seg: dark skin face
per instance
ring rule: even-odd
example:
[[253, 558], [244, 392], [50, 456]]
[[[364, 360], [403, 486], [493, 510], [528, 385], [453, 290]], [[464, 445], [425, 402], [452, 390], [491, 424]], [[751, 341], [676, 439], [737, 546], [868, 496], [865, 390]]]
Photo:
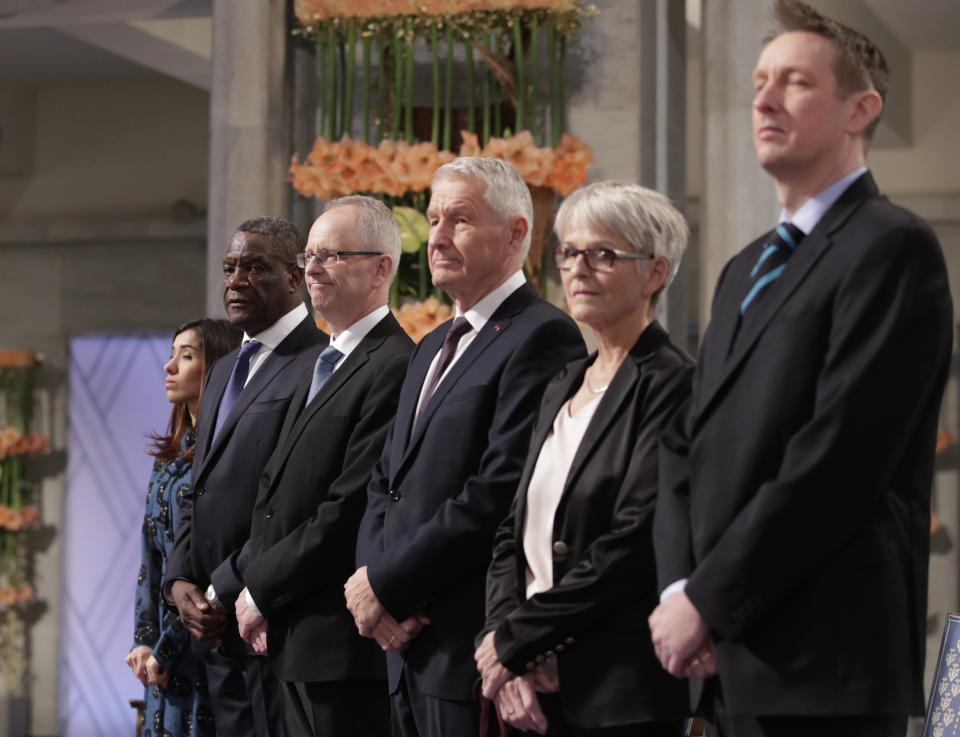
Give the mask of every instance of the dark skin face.
[[275, 248], [271, 237], [254, 233], [236, 232], [223, 259], [224, 291], [224, 305], [228, 320], [251, 336], [258, 334], [270, 326], [301, 302], [300, 287], [303, 274], [295, 263], [288, 263]]

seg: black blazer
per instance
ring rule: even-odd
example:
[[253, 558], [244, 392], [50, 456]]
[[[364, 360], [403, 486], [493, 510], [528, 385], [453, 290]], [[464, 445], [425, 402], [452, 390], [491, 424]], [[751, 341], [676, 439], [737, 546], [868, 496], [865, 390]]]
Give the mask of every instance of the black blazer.
[[646, 329], [620, 367], [598, 405], [572, 462], [553, 524], [553, 587], [526, 600], [526, 562], [523, 546], [527, 491], [540, 452], [564, 403], [577, 392], [595, 356], [569, 364], [546, 388], [517, 493], [510, 514], [499, 528], [487, 578], [486, 631], [495, 630], [495, 645], [500, 661], [519, 675], [556, 656], [564, 714], [577, 724], [593, 728], [681, 718], [688, 713], [686, 685], [663, 671], [653, 651], [647, 619], [659, 600], [651, 534], [658, 475], [658, 447], [662, 429], [691, 392], [693, 361], [673, 345], [657, 322]]
[[[343, 584], [355, 569], [356, 532], [366, 504], [366, 487], [394, 416], [407, 362], [414, 345], [393, 316], [388, 313], [363, 339], [305, 408], [313, 371], [306, 371], [292, 399], [274, 452], [261, 476], [249, 540], [242, 553], [222, 565], [234, 564], [268, 623], [268, 658], [272, 668], [282, 680], [306, 682], [341, 680], [386, 679], [384, 655], [373, 639], [361, 638], [344, 603]], [[310, 351], [316, 361], [320, 348]]]
[[660, 585], [689, 576], [686, 592], [717, 637], [719, 676], [726, 708], [733, 714], [810, 714], [921, 713], [932, 467], [940, 401], [948, 369], [952, 334], [952, 310], [942, 252], [925, 223], [880, 196], [869, 173], [852, 184], [795, 251], [782, 276], [745, 317], [738, 330], [739, 303], [749, 288], [749, 273], [765, 242], [755, 241], [729, 263], [722, 274], [713, 303], [713, 320], [704, 338], [689, 417], [664, 443], [655, 533]]
[[[221, 358], [211, 368], [205, 386], [197, 423], [197, 440], [192, 485], [182, 502], [180, 523], [165, 575], [165, 591], [177, 579], [189, 580], [204, 589], [210, 584], [213, 571], [232, 553], [240, 549], [249, 536], [251, 515], [257, 492], [259, 477], [273, 449], [291, 397], [306, 369], [311, 365], [309, 349], [326, 342], [326, 337], [309, 315], [282, 341], [245, 386], [215, 439], [211, 438], [215, 426], [218, 409], [239, 349]], [[243, 584], [232, 576], [213, 581], [218, 596], [231, 615], [236, 597]]]
[[430, 363], [443, 343], [450, 321], [429, 334], [414, 351], [402, 390], [397, 415], [368, 488], [368, 505], [358, 536], [358, 565], [367, 565], [370, 584], [383, 605], [398, 621], [423, 608], [432, 620], [402, 654], [388, 654], [390, 690], [397, 688], [404, 661], [422, 692], [449, 699], [470, 700], [477, 673], [473, 659], [473, 638], [483, 625], [484, 581], [496, 527], [506, 514], [518, 483], [536, 409], [547, 381], [568, 361], [586, 354], [582, 338], [572, 319], [539, 297], [528, 283], [505, 300], [444, 378], [422, 416], [415, 432], [410, 432], [417, 403]]

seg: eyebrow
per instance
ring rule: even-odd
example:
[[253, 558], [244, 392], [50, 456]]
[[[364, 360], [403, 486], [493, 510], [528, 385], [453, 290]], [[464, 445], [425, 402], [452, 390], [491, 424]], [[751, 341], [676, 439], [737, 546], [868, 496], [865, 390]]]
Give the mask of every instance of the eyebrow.
[[179, 346], [178, 347], [182, 350], [198, 350], [198, 348], [192, 345], [188, 344], [184, 344]]

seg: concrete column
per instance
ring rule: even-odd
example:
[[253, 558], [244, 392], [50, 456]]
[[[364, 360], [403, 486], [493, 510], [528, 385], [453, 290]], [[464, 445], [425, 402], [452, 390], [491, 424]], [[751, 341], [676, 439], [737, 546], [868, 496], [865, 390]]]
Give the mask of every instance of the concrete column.
[[213, 0], [213, 80], [210, 99], [210, 151], [206, 310], [209, 315], [222, 315], [222, 257], [236, 226], [246, 218], [259, 215], [289, 216], [290, 189], [286, 176], [290, 153], [290, 91], [287, 48], [289, 41], [288, 9], [285, 0]]
[[701, 225], [700, 278], [700, 313], [701, 331], [707, 324], [715, 285], [720, 272], [728, 260], [749, 242], [775, 224], [779, 208], [772, 179], [757, 165], [752, 139], [751, 119], [752, 89], [752, 72], [762, 47], [762, 40], [774, 26], [767, 1], [761, 4], [753, 0], [711, 0], [702, 4], [703, 153], [704, 191]]

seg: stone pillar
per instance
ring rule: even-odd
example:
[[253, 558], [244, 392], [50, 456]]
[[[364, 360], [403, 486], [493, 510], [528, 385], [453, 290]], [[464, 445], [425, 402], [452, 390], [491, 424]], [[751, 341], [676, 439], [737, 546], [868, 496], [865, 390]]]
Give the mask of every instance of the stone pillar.
[[700, 315], [701, 331], [707, 325], [715, 285], [720, 272], [727, 261], [750, 241], [775, 224], [779, 209], [773, 182], [757, 163], [752, 140], [751, 118], [752, 92], [752, 72], [762, 47], [762, 40], [773, 27], [767, 0], [762, 5], [753, 0], [711, 0], [703, 3], [702, 24], [703, 150], [704, 191], [700, 234]]
[[285, 177], [290, 155], [290, 87], [288, 70], [289, 10], [285, 0], [213, 0], [213, 77], [210, 100], [210, 150], [206, 309], [208, 315], [223, 315], [221, 266], [223, 253], [236, 226], [246, 218], [259, 215], [289, 216], [290, 189]]

